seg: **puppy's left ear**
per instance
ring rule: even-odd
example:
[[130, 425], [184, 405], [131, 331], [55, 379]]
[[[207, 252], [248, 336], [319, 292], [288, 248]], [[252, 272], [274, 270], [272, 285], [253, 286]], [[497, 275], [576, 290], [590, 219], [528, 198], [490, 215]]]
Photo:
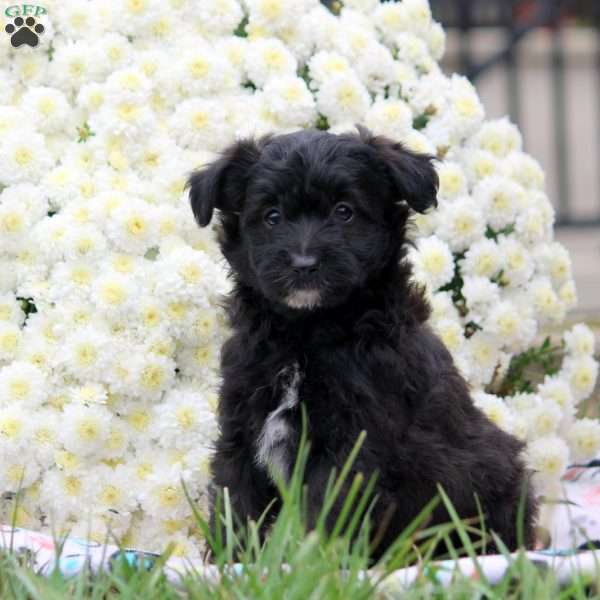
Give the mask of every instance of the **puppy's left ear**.
[[378, 163], [385, 171], [391, 184], [396, 200], [405, 200], [413, 210], [423, 213], [431, 207], [437, 207], [437, 193], [439, 182], [437, 174], [433, 164], [434, 156], [410, 151], [401, 144], [383, 136], [374, 136], [365, 126], [357, 125], [360, 138], [375, 151]]
[[238, 213], [242, 210], [249, 176], [252, 167], [257, 163], [260, 156], [259, 142], [252, 139], [244, 139], [236, 142], [223, 151], [221, 157], [205, 167], [192, 172], [185, 186], [189, 189], [189, 196], [193, 213], [198, 224], [203, 227], [209, 224], [215, 208], [227, 213]]

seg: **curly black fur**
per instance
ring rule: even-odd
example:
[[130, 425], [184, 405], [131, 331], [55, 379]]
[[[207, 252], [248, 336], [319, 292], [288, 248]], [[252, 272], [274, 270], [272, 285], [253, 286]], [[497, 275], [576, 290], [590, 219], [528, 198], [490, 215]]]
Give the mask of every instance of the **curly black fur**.
[[[359, 127], [359, 132], [338, 135], [312, 130], [238, 141], [210, 165], [193, 173], [188, 181], [193, 212], [199, 225], [206, 226], [218, 208], [220, 245], [231, 268], [234, 287], [227, 304], [233, 334], [223, 347], [219, 416], [220, 434], [212, 462], [213, 492], [228, 486], [234, 512], [242, 520], [257, 519], [277, 494], [272, 468], [287, 476], [297, 448], [301, 423], [300, 400], [307, 410], [311, 450], [305, 475], [309, 497], [309, 521], [313, 521], [321, 508], [322, 495], [333, 467], [341, 468], [362, 429], [368, 434], [352, 470], [368, 477], [377, 471], [377, 502], [372, 516], [375, 530], [385, 521], [386, 527], [373, 556], [379, 556], [436, 493], [436, 485], [441, 484], [461, 517], [478, 517], [477, 496], [486, 515], [487, 524], [511, 550], [517, 546], [517, 516], [520, 498], [524, 497], [524, 543], [532, 545], [535, 504], [531, 492], [522, 493], [529, 477], [519, 456], [524, 445], [489, 421], [472, 403], [467, 385], [456, 369], [450, 354], [426, 323], [430, 310], [421, 289], [411, 282], [411, 268], [405, 257], [407, 220], [411, 208], [422, 212], [436, 204], [437, 178], [430, 156], [412, 153], [399, 144]], [[441, 505], [432, 515], [435, 523], [449, 520]], [[342, 498], [329, 517], [333, 524]]]

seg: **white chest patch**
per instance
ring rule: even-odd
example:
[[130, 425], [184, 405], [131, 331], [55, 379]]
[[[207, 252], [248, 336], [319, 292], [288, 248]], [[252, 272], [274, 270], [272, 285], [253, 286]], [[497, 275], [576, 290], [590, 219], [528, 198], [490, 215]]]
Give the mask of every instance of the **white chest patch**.
[[290, 427], [285, 413], [295, 407], [298, 403], [298, 394], [301, 377], [298, 363], [289, 368], [292, 374], [288, 378], [288, 384], [284, 387], [280, 404], [276, 409], [269, 413], [257, 441], [257, 452], [255, 458], [257, 464], [266, 468], [271, 475], [275, 472], [286, 480], [289, 476], [292, 458], [288, 442], [290, 435]]
[[297, 290], [288, 295], [285, 299], [286, 304], [292, 308], [301, 309], [299, 308], [311, 309], [319, 306], [321, 299], [321, 295], [319, 290]]

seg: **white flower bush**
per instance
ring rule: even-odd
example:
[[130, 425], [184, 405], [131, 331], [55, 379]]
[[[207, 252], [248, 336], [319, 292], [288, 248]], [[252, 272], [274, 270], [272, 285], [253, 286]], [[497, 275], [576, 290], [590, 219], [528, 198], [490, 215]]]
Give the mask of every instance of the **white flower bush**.
[[[219, 348], [227, 333], [218, 298], [229, 289], [223, 262], [210, 233], [195, 226], [183, 187], [187, 174], [238, 137], [316, 127], [341, 133], [360, 123], [405, 143], [410, 149], [435, 154], [440, 178], [439, 210], [416, 216], [416, 246], [410, 253], [417, 280], [427, 287], [433, 309], [432, 326], [444, 340], [473, 389], [474, 402], [500, 426], [524, 440], [539, 493], [552, 493], [567, 465], [596, 456], [600, 447], [600, 425], [591, 419], [576, 420], [577, 408], [592, 391], [597, 375], [593, 335], [585, 325], [576, 325], [558, 346], [538, 340], [545, 327], [558, 325], [577, 301], [568, 252], [553, 240], [553, 210], [543, 190], [544, 174], [536, 161], [523, 152], [521, 134], [507, 119], [487, 121], [475, 89], [464, 77], [443, 75], [438, 64], [444, 50], [444, 32], [432, 19], [427, 0], [379, 3], [375, 0], [347, 0], [337, 16], [314, 0], [92, 1], [46, 1], [45, 32], [38, 48], [0, 46], [0, 453], [1, 520], [10, 521], [15, 508], [19, 525], [104, 539], [108, 531], [124, 542], [159, 551], [172, 541], [181, 552], [199, 553], [192, 513], [183, 488], [204, 506], [211, 441], [214, 437]], [[524, 367], [537, 360], [546, 372], [537, 386], [528, 379]]]

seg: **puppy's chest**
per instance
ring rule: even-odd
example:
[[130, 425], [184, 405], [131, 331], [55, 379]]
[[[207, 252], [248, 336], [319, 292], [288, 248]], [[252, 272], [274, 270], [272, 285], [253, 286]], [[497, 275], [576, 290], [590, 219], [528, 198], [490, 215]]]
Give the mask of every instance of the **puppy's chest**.
[[278, 405], [268, 413], [257, 438], [255, 459], [257, 464], [266, 469], [272, 478], [278, 476], [288, 479], [291, 473], [297, 445], [298, 437], [296, 427], [298, 408], [300, 400], [300, 388], [303, 376], [298, 363], [294, 363], [278, 373], [273, 383], [273, 387], [279, 399]]

